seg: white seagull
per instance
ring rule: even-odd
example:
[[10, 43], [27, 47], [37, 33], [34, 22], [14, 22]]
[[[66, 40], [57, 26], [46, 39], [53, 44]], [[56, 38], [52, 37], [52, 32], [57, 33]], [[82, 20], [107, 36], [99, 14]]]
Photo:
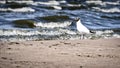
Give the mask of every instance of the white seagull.
[[90, 30], [82, 24], [80, 18], [76, 18], [76, 26], [78, 31], [83, 34], [89, 34], [90, 32]]
[[81, 39], [85, 39], [85, 34], [88, 34], [92, 32], [87, 28], [87, 27], [82, 24], [80, 18], [77, 18], [75, 19], [76, 23], [75, 21], [76, 25], [76, 28], [81, 35], [80, 39], [81, 37]]

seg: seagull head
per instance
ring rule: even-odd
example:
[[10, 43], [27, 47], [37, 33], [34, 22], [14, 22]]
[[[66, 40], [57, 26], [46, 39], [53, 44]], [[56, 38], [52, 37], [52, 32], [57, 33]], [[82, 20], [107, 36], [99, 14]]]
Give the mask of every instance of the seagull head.
[[79, 16], [78, 18], [77, 16], [75, 19], [76, 22], [80, 20]]

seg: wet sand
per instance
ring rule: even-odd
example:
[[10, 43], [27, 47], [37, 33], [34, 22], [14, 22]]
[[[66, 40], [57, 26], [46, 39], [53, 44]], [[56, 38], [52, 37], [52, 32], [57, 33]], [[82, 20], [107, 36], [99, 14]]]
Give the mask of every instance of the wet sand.
[[21, 41], [11, 42], [7, 41], [7, 42], [0, 41], [0, 68], [120, 68], [120, 39], [99, 39], [97, 40], [55, 40], [37, 41]]

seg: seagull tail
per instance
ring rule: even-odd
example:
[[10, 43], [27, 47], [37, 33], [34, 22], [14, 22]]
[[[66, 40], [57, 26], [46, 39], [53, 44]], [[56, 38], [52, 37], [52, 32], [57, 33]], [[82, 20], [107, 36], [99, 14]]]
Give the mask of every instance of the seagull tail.
[[97, 33], [94, 31], [90, 30], [90, 33]]

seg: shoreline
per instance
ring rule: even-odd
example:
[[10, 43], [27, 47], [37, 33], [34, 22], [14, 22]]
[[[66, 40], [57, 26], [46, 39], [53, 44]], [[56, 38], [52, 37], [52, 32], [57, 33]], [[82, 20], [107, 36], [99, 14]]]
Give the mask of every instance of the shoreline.
[[0, 68], [36, 68], [120, 68], [120, 53], [119, 55], [120, 49], [120, 38], [116, 38], [112, 39], [106, 39], [88, 40], [54, 40], [30, 41], [16, 41], [12, 42], [8, 41], [0, 41]]

